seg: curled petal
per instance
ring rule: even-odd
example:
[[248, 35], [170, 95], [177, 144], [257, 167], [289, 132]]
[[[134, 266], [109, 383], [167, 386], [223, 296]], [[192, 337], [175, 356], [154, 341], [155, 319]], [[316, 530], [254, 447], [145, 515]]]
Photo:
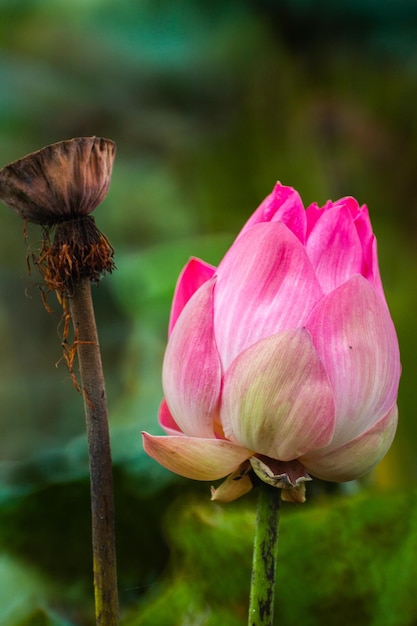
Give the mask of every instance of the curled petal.
[[335, 448], [329, 446], [327, 449], [312, 451], [299, 459], [310, 473], [315, 477], [330, 481], [341, 482], [357, 479], [369, 472], [385, 455], [391, 445], [396, 431], [398, 416], [398, 410], [396, 404], [387, 414], [368, 430], [346, 444]]
[[214, 421], [218, 412], [218, 406], [221, 384], [221, 368], [213, 333], [213, 318], [212, 295], [215, 279], [211, 279], [202, 285], [190, 299], [179, 317], [168, 343], [163, 365], [163, 387], [166, 400], [170, 413], [181, 431], [189, 436], [202, 437], [212, 437], [214, 432]]
[[310, 262], [302, 245], [283, 223], [275, 222], [267, 224], [256, 224], [238, 239], [229, 250], [219, 266], [214, 296], [214, 319], [216, 339], [224, 370], [228, 367], [234, 358], [244, 350], [258, 341], [288, 328], [302, 326], [312, 308], [316, 304], [323, 294]]
[[282, 489], [281, 494], [281, 500], [286, 502], [297, 503], [304, 503], [306, 500], [306, 486], [304, 481], [295, 487], [290, 488]]
[[154, 436], [142, 432], [144, 450], [153, 458], [167, 469], [184, 477], [199, 480], [217, 480], [233, 472], [247, 459], [254, 453], [226, 440], [176, 436]]
[[250, 463], [258, 477], [265, 482], [274, 486], [286, 489], [298, 486], [301, 483], [312, 480], [301, 463], [297, 459], [286, 462], [282, 462], [262, 456], [254, 456], [250, 458]]
[[250, 475], [251, 466], [249, 461], [245, 461], [238, 469], [227, 477], [218, 488], [211, 487], [211, 500], [224, 503], [233, 501], [249, 492], [253, 488], [253, 484]]
[[303, 328], [277, 334], [260, 341], [237, 357], [224, 376], [221, 412], [221, 419], [226, 437], [265, 456], [286, 461], [294, 459], [310, 450], [327, 445], [331, 440], [334, 429], [334, 410], [333, 391], [323, 366], [315, 350], [309, 333]]
[[291, 230], [302, 243], [305, 243], [306, 221], [306, 217], [303, 204], [299, 194], [291, 187], [285, 186], [278, 182], [270, 195], [269, 194], [249, 219], [239, 234], [239, 238], [248, 230], [258, 223], [263, 222], [270, 222], [281, 221]]
[[182, 271], [177, 282], [170, 315], [168, 335], [170, 335], [181, 312], [191, 297], [197, 290], [200, 286], [213, 277], [216, 268], [205, 262], [196, 258], [191, 258]]
[[394, 326], [385, 303], [375, 289], [361, 276], [355, 276], [321, 301], [314, 310], [306, 325], [312, 335], [315, 347], [325, 367], [333, 387], [336, 407], [336, 427], [332, 447], [338, 447], [361, 434], [388, 412], [396, 400], [401, 370], [398, 343]]
[[301, 463], [297, 460], [293, 460], [285, 463], [264, 457], [254, 456], [250, 458], [250, 462], [256, 475], [263, 481], [272, 486], [282, 489], [281, 497], [283, 501], [305, 503], [305, 482], [312, 480]]

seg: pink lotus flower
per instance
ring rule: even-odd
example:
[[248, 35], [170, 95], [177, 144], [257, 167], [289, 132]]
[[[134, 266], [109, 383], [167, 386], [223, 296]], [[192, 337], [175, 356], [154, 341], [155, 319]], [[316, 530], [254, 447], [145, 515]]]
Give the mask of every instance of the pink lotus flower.
[[305, 210], [296, 190], [278, 184], [245, 225], [217, 269], [198, 259], [190, 259], [178, 280], [169, 322], [169, 339], [163, 366], [163, 386], [165, 397], [161, 405], [159, 419], [168, 436], [143, 435], [145, 451], [165, 467], [185, 477], [211, 481], [228, 476], [212, 497], [227, 502], [251, 489], [253, 475], [284, 489], [283, 498], [304, 501], [304, 481], [311, 479], [309, 475], [331, 481], [349, 481], [368, 473], [388, 451], [395, 433], [398, 413], [396, 401], [401, 368], [396, 333], [385, 299], [379, 273], [375, 238], [366, 206], [361, 206], [350, 196], [320, 208], [314, 203]]

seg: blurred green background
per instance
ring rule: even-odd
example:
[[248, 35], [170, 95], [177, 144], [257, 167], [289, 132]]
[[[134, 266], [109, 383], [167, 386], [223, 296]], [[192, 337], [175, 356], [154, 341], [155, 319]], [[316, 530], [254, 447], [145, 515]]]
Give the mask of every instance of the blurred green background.
[[[190, 255], [216, 264], [245, 220], [278, 181], [298, 188], [305, 205], [351, 195], [368, 205], [378, 239], [383, 283], [401, 343], [403, 368], [398, 436], [386, 459], [366, 481], [333, 490], [322, 483], [310, 485], [308, 504], [284, 506], [279, 573], [279, 624], [417, 624], [417, 600], [411, 584], [417, 574], [411, 555], [415, 552], [416, 422], [414, 415], [417, 292], [416, 288], [417, 164], [417, 6], [414, 0], [335, 0], [331, 3], [311, 0], [212, 0], [0, 0], [0, 166], [52, 142], [82, 135], [97, 135], [115, 139], [118, 149], [110, 193], [94, 216], [116, 249], [117, 272], [103, 280], [94, 293], [108, 392], [115, 468], [120, 600], [125, 625], [245, 625], [253, 525], [254, 496], [222, 508], [209, 502], [209, 485], [182, 480], [159, 467], [142, 452], [140, 430], [157, 433], [156, 416], [161, 394], [160, 374], [170, 303], [177, 275]], [[88, 626], [93, 623], [92, 610], [89, 495], [82, 402], [61, 362], [59, 306], [51, 299], [54, 315], [45, 312], [34, 275], [28, 277], [22, 221], [3, 205], [0, 219], [0, 626]], [[41, 233], [34, 227], [28, 235], [34, 243]]]

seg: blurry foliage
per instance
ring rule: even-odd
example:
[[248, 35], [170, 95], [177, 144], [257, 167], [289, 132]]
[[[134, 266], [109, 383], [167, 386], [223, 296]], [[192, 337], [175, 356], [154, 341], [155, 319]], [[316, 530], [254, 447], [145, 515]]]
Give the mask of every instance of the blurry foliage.
[[[26, 576], [23, 580], [21, 593], [16, 593], [16, 606], [23, 604], [27, 611], [38, 605], [54, 611], [58, 615], [65, 616], [75, 624], [89, 624], [94, 622], [92, 595], [90, 510], [89, 489], [87, 480], [76, 481], [39, 486], [29, 494], [9, 496], [0, 506], [0, 549], [5, 553], [4, 562], [16, 567], [13, 558]], [[182, 480], [175, 486], [159, 488], [158, 497], [141, 494], [137, 482], [126, 477], [126, 472], [115, 471], [117, 549], [118, 554], [120, 599], [123, 608], [134, 603], [164, 570], [169, 548], [160, 527], [167, 501], [189, 491], [189, 484]], [[1, 621], [11, 595], [0, 595], [0, 624], [14, 625], [13, 621]], [[42, 586], [36, 582], [40, 576], [42, 571]], [[12, 576], [8, 585], [15, 584]], [[0, 584], [1, 580], [1, 564], [0, 560]]]
[[[364, 485], [378, 487], [415, 486], [417, 422], [414, 418], [416, 332], [417, 122], [416, 2], [269, 0], [235, 2], [179, 0], [0, 0], [0, 164], [6, 163], [51, 142], [79, 135], [102, 135], [117, 141], [118, 151], [109, 196], [96, 213], [97, 223], [115, 245], [118, 270], [94, 291], [110, 408], [115, 466], [121, 605], [128, 624], [235, 625], [245, 623], [253, 512], [251, 497], [222, 511], [213, 505], [169, 508], [181, 493], [197, 493], [200, 502], [208, 496], [207, 486], [183, 480], [165, 471], [142, 453], [140, 430], [157, 431], [156, 417], [162, 393], [160, 375], [171, 299], [178, 272], [192, 254], [216, 265], [244, 221], [278, 180], [298, 188], [306, 205], [349, 194], [368, 204], [379, 243], [381, 270], [388, 299], [400, 339], [404, 372], [400, 392], [400, 426], [390, 453]], [[0, 251], [0, 399], [0, 590], [0, 626], [89, 626], [92, 604], [87, 460], [82, 404], [60, 359], [62, 328], [58, 304], [49, 297], [55, 315], [45, 314], [34, 275], [28, 277], [22, 222], [6, 208], [1, 206]], [[285, 624], [346, 623], [405, 626], [417, 620], [411, 587], [416, 525], [409, 500], [401, 496], [366, 496], [366, 492], [350, 501], [320, 503], [315, 487], [309, 489], [315, 507], [287, 508], [282, 525], [279, 606]], [[29, 228], [28, 246], [36, 246], [41, 232]], [[226, 586], [222, 578], [234, 574]]]
[[[412, 498], [401, 495], [390, 497], [367, 494], [345, 499], [326, 501], [300, 509], [284, 507], [281, 523], [276, 592], [276, 624], [280, 626], [320, 626], [324, 624], [331, 626], [407, 626], [417, 622], [417, 601], [414, 586], [417, 567], [413, 556], [417, 548], [417, 529], [416, 508]], [[226, 509], [212, 504], [182, 503], [171, 510], [166, 520], [167, 534], [172, 544], [172, 553], [169, 571], [154, 589], [150, 588], [142, 603], [142, 609], [123, 619], [124, 626], [218, 626], [239, 626], [246, 623], [254, 525], [254, 514], [238, 504]]]

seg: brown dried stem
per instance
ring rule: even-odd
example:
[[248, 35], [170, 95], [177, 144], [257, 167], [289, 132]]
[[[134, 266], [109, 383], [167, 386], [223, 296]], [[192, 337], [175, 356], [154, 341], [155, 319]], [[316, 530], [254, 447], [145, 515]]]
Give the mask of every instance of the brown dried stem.
[[[0, 199], [24, 219], [24, 231], [26, 240], [26, 223], [30, 222], [42, 225], [44, 235], [41, 248], [27, 258], [29, 270], [31, 261], [40, 271], [47, 291], [54, 291], [63, 309], [64, 330], [63, 335], [63, 355], [75, 386], [79, 389], [73, 369], [73, 362], [77, 353], [80, 367], [81, 388], [84, 398], [90, 461], [94, 579], [97, 626], [118, 626], [118, 608], [114, 524], [114, 514], [111, 459], [105, 387], [91, 295], [90, 281], [98, 282], [103, 274], [114, 270], [113, 249], [109, 241], [97, 228], [91, 213], [107, 196], [116, 147], [112, 140], [94, 137], [81, 137], [53, 144], [11, 163], [0, 170]], [[70, 315], [74, 326], [74, 341], [71, 346], [67, 341]], [[45, 307], [50, 311], [42, 290]], [[69, 300], [70, 314], [66, 308]]]
[[97, 626], [115, 626], [119, 624], [115, 542], [113, 488], [111, 455], [105, 386], [100, 351], [91, 294], [91, 286], [88, 278], [74, 284], [72, 293], [69, 299], [71, 313], [77, 345], [81, 384], [84, 401], [89, 451], [91, 493], [93, 561], [96, 620]]

